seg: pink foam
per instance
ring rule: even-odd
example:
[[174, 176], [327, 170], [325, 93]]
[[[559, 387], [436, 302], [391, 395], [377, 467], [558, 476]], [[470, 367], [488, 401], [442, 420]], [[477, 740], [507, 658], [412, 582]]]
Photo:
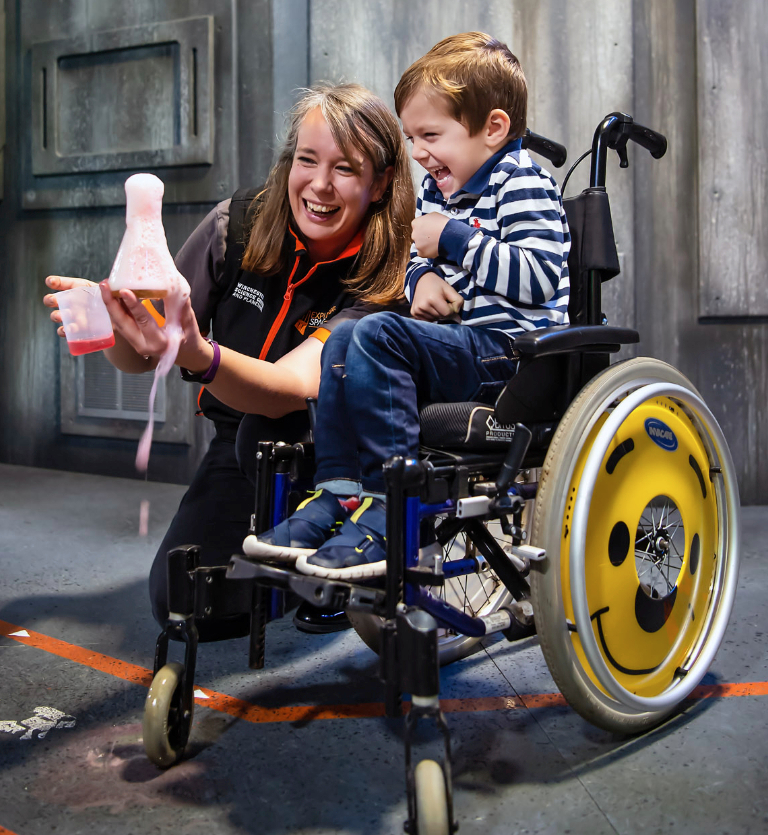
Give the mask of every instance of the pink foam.
[[132, 176], [125, 182], [126, 200], [126, 230], [108, 280], [110, 288], [114, 293], [126, 288], [146, 298], [164, 298], [165, 327], [168, 344], [157, 365], [149, 399], [149, 422], [140, 440], [136, 460], [136, 468], [142, 472], [147, 470], [154, 425], [154, 406], [158, 382], [173, 367], [183, 334], [180, 322], [182, 308], [190, 293], [189, 285], [176, 268], [169, 251], [162, 221], [162, 197], [165, 189], [162, 181], [152, 174], [140, 173]]

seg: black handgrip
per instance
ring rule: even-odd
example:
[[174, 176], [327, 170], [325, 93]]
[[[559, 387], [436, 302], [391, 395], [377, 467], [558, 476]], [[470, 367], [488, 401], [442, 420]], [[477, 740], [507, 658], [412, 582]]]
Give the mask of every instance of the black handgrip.
[[535, 153], [539, 154], [549, 160], [555, 168], [561, 167], [565, 162], [567, 158], [567, 150], [564, 146], [545, 137], [534, 133], [527, 128], [525, 134], [522, 138], [522, 147]]
[[667, 149], [667, 140], [665, 136], [649, 128], [639, 124], [633, 123], [629, 132], [630, 139], [648, 150], [655, 159], [663, 157]]

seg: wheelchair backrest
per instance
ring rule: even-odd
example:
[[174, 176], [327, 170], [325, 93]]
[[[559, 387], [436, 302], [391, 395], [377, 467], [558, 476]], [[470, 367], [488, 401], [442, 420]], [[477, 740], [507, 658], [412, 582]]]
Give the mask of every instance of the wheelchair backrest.
[[588, 188], [577, 196], [563, 201], [571, 236], [571, 248], [568, 259], [570, 285], [569, 318], [572, 325], [600, 324], [600, 321], [590, 321], [590, 309], [596, 310], [601, 319], [600, 299], [590, 299], [590, 275], [597, 274], [591, 290], [599, 295], [600, 283], [614, 277], [620, 272], [619, 263], [612, 223], [608, 196], [604, 189]]

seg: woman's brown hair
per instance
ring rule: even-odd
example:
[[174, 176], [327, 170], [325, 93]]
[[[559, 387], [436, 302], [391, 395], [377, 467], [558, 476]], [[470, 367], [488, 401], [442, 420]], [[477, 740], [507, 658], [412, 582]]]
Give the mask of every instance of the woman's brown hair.
[[292, 110], [285, 143], [261, 193], [255, 199], [255, 217], [243, 259], [243, 268], [268, 276], [275, 274], [285, 267], [284, 241], [291, 219], [291, 211], [288, 199], [288, 180], [294, 157], [300, 125], [308, 113], [319, 108], [337, 145], [356, 169], [352, 159], [355, 149], [371, 161], [376, 178], [382, 176], [390, 166], [393, 170], [393, 176], [382, 197], [370, 206], [364, 223], [365, 231], [356, 266], [347, 283], [350, 292], [366, 301], [384, 304], [402, 298], [405, 269], [408, 261], [410, 245], [410, 224], [415, 214], [415, 198], [407, 152], [397, 120], [381, 99], [360, 85], [348, 83], [335, 85], [323, 83], [306, 90]]

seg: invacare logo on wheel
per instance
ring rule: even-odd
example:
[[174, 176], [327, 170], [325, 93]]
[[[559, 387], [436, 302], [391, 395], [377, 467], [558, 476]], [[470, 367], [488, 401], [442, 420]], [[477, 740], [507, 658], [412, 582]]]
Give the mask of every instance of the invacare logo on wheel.
[[666, 424], [659, 420], [654, 418], [649, 418], [645, 420], [645, 429], [650, 438], [660, 447], [668, 451], [675, 451], [678, 446], [678, 441], [674, 433]]

